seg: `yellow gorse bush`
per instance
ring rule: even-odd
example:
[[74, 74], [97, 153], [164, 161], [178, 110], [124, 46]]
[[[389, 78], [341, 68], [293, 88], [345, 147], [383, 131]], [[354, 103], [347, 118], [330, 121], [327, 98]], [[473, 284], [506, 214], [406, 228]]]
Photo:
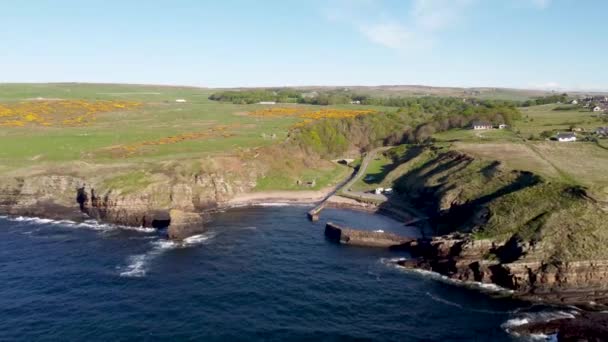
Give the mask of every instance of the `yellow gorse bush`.
[[141, 106], [142, 103], [126, 101], [96, 101], [74, 100], [42, 100], [38, 101], [30, 101], [11, 104], [0, 104], [0, 127], [22, 127], [30, 125], [49, 126], [84, 126], [96, 120], [96, 115], [102, 113], [130, 110]]
[[229, 128], [233, 128], [239, 125], [233, 125], [229, 126], [225, 125], [219, 125], [209, 128], [208, 130], [200, 132], [191, 132], [170, 136], [160, 138], [156, 140], [151, 140], [116, 146], [109, 149], [110, 154], [114, 157], [128, 157], [142, 152], [147, 147], [174, 144], [186, 141], [198, 140], [207, 138], [226, 137], [234, 136], [234, 134], [227, 132]]

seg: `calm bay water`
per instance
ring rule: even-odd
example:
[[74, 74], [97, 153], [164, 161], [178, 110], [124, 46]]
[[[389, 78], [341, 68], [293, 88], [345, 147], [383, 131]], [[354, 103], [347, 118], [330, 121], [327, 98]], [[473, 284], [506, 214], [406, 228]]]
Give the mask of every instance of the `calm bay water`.
[[[407, 255], [387, 251], [339, 246], [326, 241], [323, 235], [323, 221], [315, 224], [305, 220], [306, 207], [237, 208], [217, 215], [209, 225], [209, 232], [180, 244], [169, 242], [153, 231], [120, 229], [91, 222], [83, 225], [38, 220], [0, 218], [0, 340], [96, 341], [121, 340], [233, 340], [256, 341], [314, 340], [459, 341], [509, 341], [513, 339], [501, 326], [509, 320], [517, 320], [526, 309], [511, 300], [496, 299], [474, 290], [449, 284], [421, 274], [400, 270], [387, 264], [386, 260]], [[385, 217], [347, 211], [327, 210], [322, 219], [349, 224], [356, 227], [368, 227], [412, 235], [416, 233]]]

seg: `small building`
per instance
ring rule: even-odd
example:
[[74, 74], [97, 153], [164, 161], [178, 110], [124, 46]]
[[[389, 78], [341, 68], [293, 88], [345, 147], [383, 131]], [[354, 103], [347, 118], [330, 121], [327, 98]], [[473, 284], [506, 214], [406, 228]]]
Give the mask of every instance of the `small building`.
[[498, 129], [504, 129], [508, 128], [508, 125], [504, 124], [499, 124], [498, 127]]
[[601, 112], [603, 110], [600, 106], [596, 106], [591, 110], [594, 112]]
[[578, 104], [578, 100], [575, 99], [571, 101], [572, 106], [573, 105], [577, 105]]
[[350, 104], [356, 105], [360, 105], [361, 103], [361, 101], [357, 100], [353, 101], [350, 101]]
[[388, 194], [389, 195], [393, 193], [393, 189], [391, 188], [385, 188], [384, 190], [384, 194]]
[[485, 121], [473, 121], [471, 125], [473, 130], [485, 130], [492, 129], [493, 127], [492, 123]]
[[262, 101], [257, 104], [264, 105], [274, 105], [277, 103], [274, 101]]
[[573, 142], [577, 140], [575, 133], [570, 132], [568, 133], [559, 133], [556, 138], [560, 142]]
[[188, 101], [185, 99], [176, 99], [175, 102], [180, 103], [185, 103]]
[[374, 190], [374, 194], [379, 195], [383, 193], [384, 192], [384, 188], [377, 188]]

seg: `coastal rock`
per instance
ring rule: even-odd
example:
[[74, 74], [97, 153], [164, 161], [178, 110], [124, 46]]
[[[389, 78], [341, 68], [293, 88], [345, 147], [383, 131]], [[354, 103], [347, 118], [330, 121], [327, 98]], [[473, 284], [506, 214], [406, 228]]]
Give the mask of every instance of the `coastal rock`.
[[585, 261], [548, 263], [534, 259], [535, 252], [531, 246], [510, 240], [501, 244], [488, 240], [475, 240], [468, 236], [458, 237], [453, 235], [429, 239], [421, 239], [407, 243], [402, 247], [411, 253], [412, 259], [395, 261], [399, 266], [426, 270], [436, 272], [456, 280], [490, 283], [515, 291], [515, 296], [523, 299], [564, 304], [587, 304], [591, 299], [598, 305], [608, 305], [608, 261]]
[[170, 225], [167, 231], [169, 238], [175, 240], [182, 240], [188, 237], [205, 232], [203, 217], [199, 214], [190, 212], [185, 212], [181, 210], [174, 209], [170, 211]]
[[509, 331], [520, 335], [531, 335], [535, 334], [556, 335], [558, 341], [578, 341], [599, 342], [608, 340], [608, 314], [601, 312], [583, 312], [572, 318], [564, 318], [547, 321], [533, 322], [528, 323], [515, 327], [510, 328]]

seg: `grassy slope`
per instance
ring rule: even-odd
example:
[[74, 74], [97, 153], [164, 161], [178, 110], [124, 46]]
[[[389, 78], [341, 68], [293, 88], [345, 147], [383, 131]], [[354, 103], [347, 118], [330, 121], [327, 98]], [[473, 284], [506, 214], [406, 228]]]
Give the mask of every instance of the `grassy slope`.
[[404, 163], [387, 176], [395, 178], [396, 189], [413, 203], [436, 219], [437, 233], [443, 234], [455, 231], [473, 231], [478, 238], [489, 238], [505, 242], [515, 234], [525, 241], [543, 246], [539, 253], [531, 257], [544, 259], [577, 260], [592, 258], [608, 258], [608, 250], [602, 247], [608, 242], [608, 231], [604, 228], [608, 214], [602, 210], [601, 205], [585, 197], [584, 193], [575, 191], [570, 184], [550, 180], [532, 173], [513, 171], [504, 164], [485, 159], [473, 158], [446, 148], [434, 150], [428, 149], [404, 159]]
[[[145, 171], [167, 161], [182, 160], [186, 165], [191, 160], [226, 154], [253, 157], [257, 148], [274, 145], [286, 138], [289, 128], [299, 120], [289, 117], [260, 118], [246, 115], [245, 113], [265, 107], [258, 105], [236, 105], [211, 101], [207, 97], [214, 91], [207, 89], [195, 88], [128, 85], [69, 84], [9, 84], [0, 86], [0, 103], [10, 104], [40, 98], [55, 99], [110, 100], [135, 101], [144, 104], [133, 111], [98, 114], [94, 123], [80, 127], [46, 127], [29, 125], [25, 127], [0, 127], [0, 173], [25, 174], [33, 170], [71, 169], [78, 174], [80, 162], [100, 166], [116, 165], [127, 170]], [[309, 169], [278, 168], [282, 171], [291, 172], [282, 178], [260, 184], [260, 189], [292, 189], [296, 178], [317, 179], [318, 187], [326, 186], [345, 172], [342, 168], [316, 167], [309, 165]], [[170, 144], [139, 146], [136, 152], [130, 155], [111, 153], [112, 147], [133, 145], [188, 133], [206, 132], [219, 126], [227, 126], [226, 130], [201, 139], [186, 140]], [[175, 99], [186, 99], [187, 103], [177, 103]], [[312, 111], [317, 106], [309, 106]]]

